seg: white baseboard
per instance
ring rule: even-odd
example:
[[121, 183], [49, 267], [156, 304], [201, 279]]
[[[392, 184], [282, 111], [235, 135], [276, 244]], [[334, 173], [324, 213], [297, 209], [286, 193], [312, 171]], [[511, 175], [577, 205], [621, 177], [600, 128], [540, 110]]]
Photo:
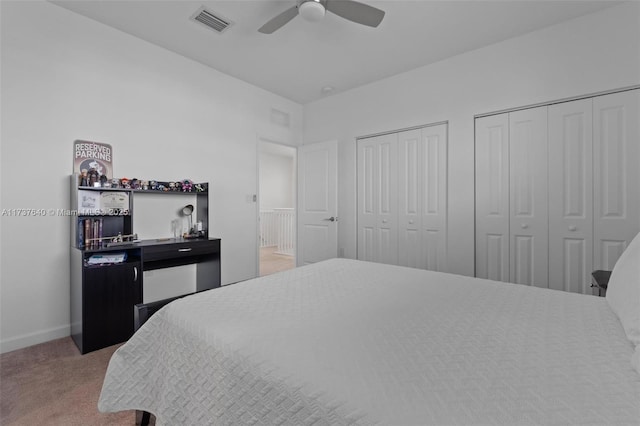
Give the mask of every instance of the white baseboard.
[[53, 340], [65, 337], [70, 335], [70, 329], [69, 325], [66, 325], [23, 335], [7, 339], [0, 340], [0, 353], [4, 353]]

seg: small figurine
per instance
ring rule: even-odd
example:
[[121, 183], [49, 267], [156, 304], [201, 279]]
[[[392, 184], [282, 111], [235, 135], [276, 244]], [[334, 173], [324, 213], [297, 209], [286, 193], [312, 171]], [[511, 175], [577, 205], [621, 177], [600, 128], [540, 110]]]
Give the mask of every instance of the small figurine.
[[157, 190], [162, 191], [168, 191], [168, 187], [167, 189], [164, 184], [158, 183], [157, 186]]
[[176, 190], [175, 186], [175, 182], [170, 182], [169, 185], [169, 189], [167, 190], [171, 191], [175, 191]]
[[99, 179], [100, 181], [100, 186], [103, 187], [107, 187], [111, 186], [109, 185], [107, 176], [103, 174], [104, 175], [101, 175]]
[[205, 191], [204, 187], [200, 184], [195, 184], [194, 187], [196, 190], [196, 192], [203, 192]]
[[180, 181], [176, 181], [178, 182], [175, 182], [175, 191], [180, 192], [182, 192], [183, 188], [182, 190], [182, 183]]
[[182, 182], [182, 191], [185, 192], [191, 192], [193, 188], [193, 182], [189, 179], [184, 179]]
[[133, 178], [130, 183], [131, 188], [134, 189], [140, 189], [140, 184], [138, 179], [137, 178]]
[[127, 189], [131, 189], [131, 187], [129, 179], [125, 177], [124, 177], [120, 180], [123, 188]]
[[115, 178], [112, 178], [111, 181], [111, 188], [118, 188], [120, 187], [120, 183], [119, 179]]
[[88, 172], [88, 186], [95, 187], [100, 185], [99, 180], [99, 175], [97, 171], [93, 168], [91, 168]]
[[152, 190], [157, 190], [158, 188], [158, 184], [156, 180], [151, 180], [149, 183], [151, 191]]
[[141, 183], [141, 189], [146, 190], [150, 189], [149, 188], [149, 182], [145, 180], [142, 180]]
[[82, 169], [81, 172], [80, 176], [80, 180], [79, 185], [82, 186], [88, 186], [88, 173], [87, 169]]

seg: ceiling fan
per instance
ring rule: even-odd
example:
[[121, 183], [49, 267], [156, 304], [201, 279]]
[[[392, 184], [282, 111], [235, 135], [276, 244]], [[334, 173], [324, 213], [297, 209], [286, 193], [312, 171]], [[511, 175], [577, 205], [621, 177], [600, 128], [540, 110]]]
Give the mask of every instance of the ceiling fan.
[[265, 34], [271, 34], [283, 26], [299, 14], [305, 19], [312, 22], [320, 21], [324, 16], [326, 11], [331, 12], [347, 20], [371, 27], [377, 27], [383, 19], [385, 12], [374, 7], [352, 0], [299, 0], [297, 4], [286, 10], [275, 17], [262, 26], [258, 31]]

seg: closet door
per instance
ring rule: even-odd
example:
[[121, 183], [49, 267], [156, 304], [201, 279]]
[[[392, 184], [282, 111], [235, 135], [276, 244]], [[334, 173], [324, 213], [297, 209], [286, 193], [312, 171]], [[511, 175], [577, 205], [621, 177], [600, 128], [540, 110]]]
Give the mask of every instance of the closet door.
[[510, 178], [510, 208], [511, 212], [509, 221], [510, 241], [510, 282], [548, 288], [548, 211], [547, 188], [548, 177], [547, 116], [547, 107], [540, 107], [509, 113], [509, 138], [510, 152], [509, 156]]
[[630, 241], [640, 230], [640, 147], [640, 90], [633, 90], [594, 98], [594, 124], [593, 128], [594, 160], [594, 269], [611, 270], [620, 255]]
[[391, 264], [398, 264], [398, 199], [397, 195], [398, 183], [397, 141], [399, 137], [397, 133], [358, 140], [358, 259]]
[[549, 288], [580, 293], [590, 293], [589, 284], [591, 280], [590, 275], [593, 270], [592, 260], [593, 256], [593, 194], [592, 121], [592, 98], [549, 106], [548, 112], [549, 132]]
[[475, 216], [476, 234], [476, 260], [475, 264], [477, 277], [500, 281], [509, 282], [509, 118], [509, 114], [496, 115], [475, 119], [475, 158], [476, 212]]
[[446, 237], [447, 145], [447, 125], [444, 124], [400, 132], [398, 138], [399, 184], [398, 190], [399, 200], [399, 214], [398, 218], [399, 228], [399, 264], [417, 268], [442, 271], [446, 271], [446, 259], [447, 241]]
[[431, 270], [446, 271], [447, 243], [447, 141], [447, 125], [442, 125], [425, 127], [421, 130], [422, 152], [420, 157], [422, 169], [422, 194], [421, 201], [422, 223], [422, 244], [424, 264], [423, 268]]
[[416, 129], [399, 133], [398, 141], [399, 181], [398, 195], [399, 199], [399, 215], [398, 219], [399, 227], [399, 265], [424, 269], [426, 265], [422, 247], [422, 184], [424, 172], [422, 160], [424, 148], [420, 129]]

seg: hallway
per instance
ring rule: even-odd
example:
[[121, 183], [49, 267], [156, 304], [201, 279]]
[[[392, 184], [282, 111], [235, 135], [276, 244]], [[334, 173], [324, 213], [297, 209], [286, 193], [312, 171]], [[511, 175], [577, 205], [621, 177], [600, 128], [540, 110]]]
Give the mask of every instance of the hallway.
[[277, 247], [275, 246], [271, 246], [269, 247], [264, 247], [260, 248], [260, 276], [270, 275], [276, 272], [287, 270], [295, 267], [294, 256], [284, 255], [276, 253]]

